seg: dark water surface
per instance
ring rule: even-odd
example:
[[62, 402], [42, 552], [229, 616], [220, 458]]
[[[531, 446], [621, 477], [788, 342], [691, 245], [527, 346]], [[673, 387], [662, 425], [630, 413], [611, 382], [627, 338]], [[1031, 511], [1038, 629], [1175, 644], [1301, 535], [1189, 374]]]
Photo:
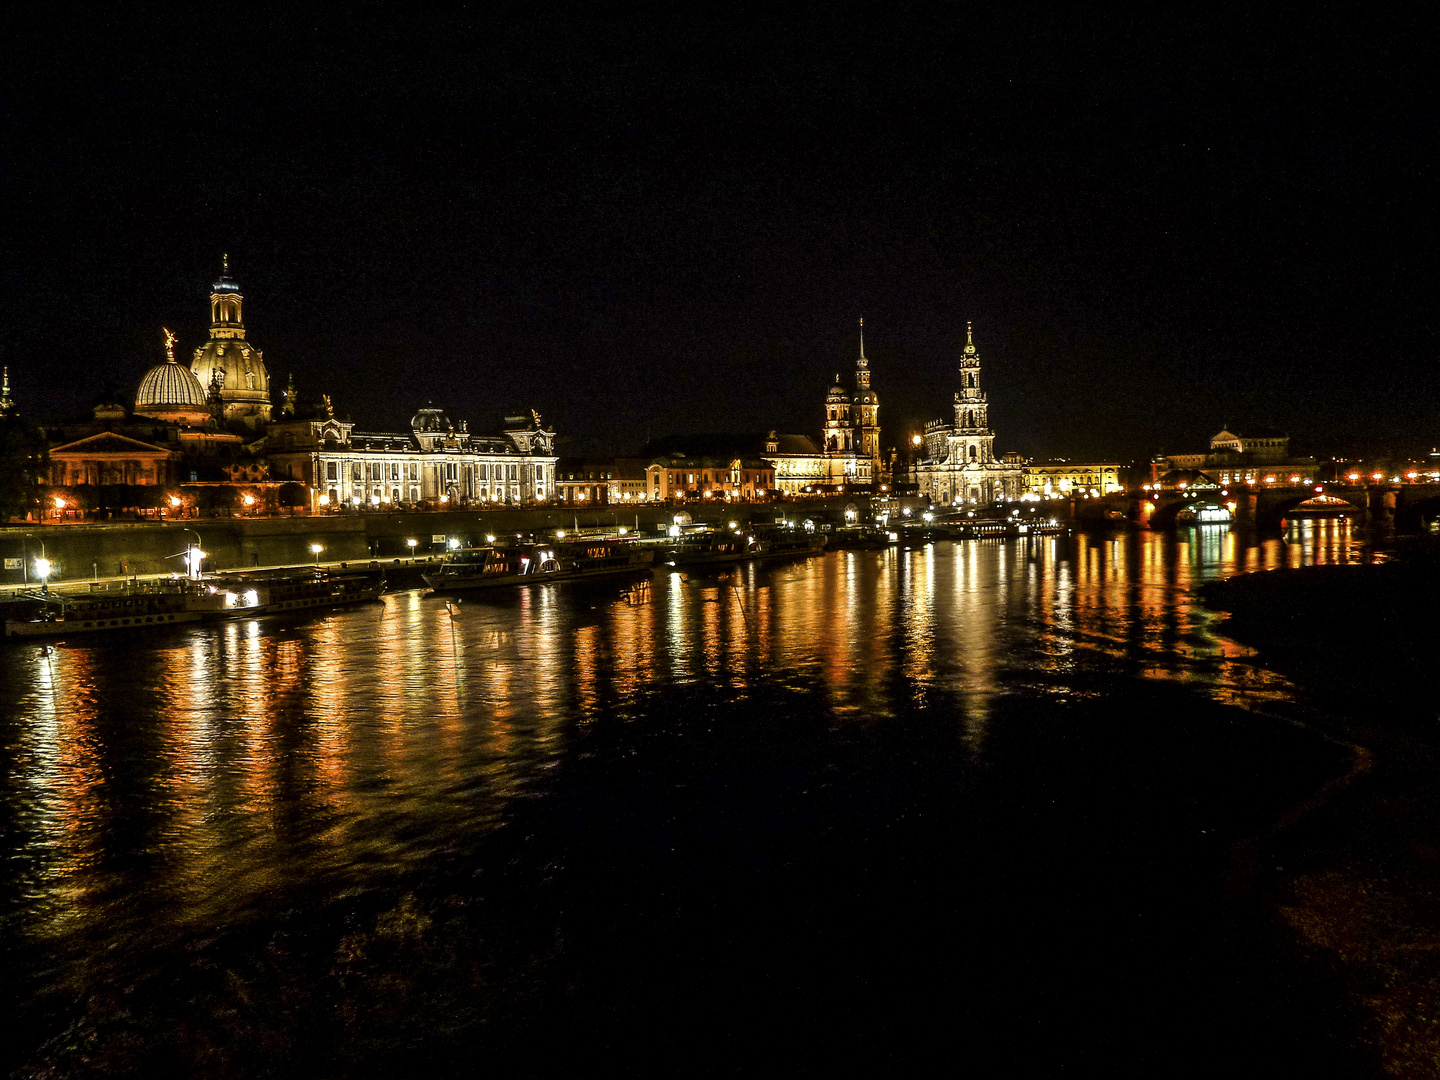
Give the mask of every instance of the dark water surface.
[[829, 554], [807, 562], [713, 574], [656, 574], [650, 603], [629, 605], [614, 586], [542, 587], [448, 607], [415, 591], [296, 624], [244, 622], [120, 641], [0, 649], [0, 919], [9, 1064], [15, 1075], [427, 1075], [600, 1066], [688, 1072], [940, 1067], [986, 1075], [1066, 1071], [1159, 1076], [1226, 1067], [1284, 1075], [1357, 1075], [1344, 1014], [1265, 919], [1226, 886], [1232, 847], [1347, 766], [1343, 749], [1252, 710], [1296, 703], [1300, 691], [1253, 665], [1188, 593], [1200, 581], [1240, 570], [1351, 558], [1344, 525], [1319, 525], [1249, 546], [1224, 530], [934, 545], [920, 550]]

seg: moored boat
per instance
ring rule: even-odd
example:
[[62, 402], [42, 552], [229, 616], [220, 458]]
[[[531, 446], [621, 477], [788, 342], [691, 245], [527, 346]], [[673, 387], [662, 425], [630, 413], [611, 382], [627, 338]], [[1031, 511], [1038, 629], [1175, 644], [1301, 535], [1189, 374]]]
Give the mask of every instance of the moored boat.
[[738, 562], [763, 554], [763, 545], [750, 535], [736, 531], [724, 532], [715, 531], [686, 536], [678, 540], [662, 559], [674, 567]]
[[777, 529], [757, 536], [762, 549], [759, 557], [765, 560], [806, 557], [824, 553], [827, 538], [821, 533], [811, 533], [795, 529]]
[[178, 579], [141, 582], [118, 589], [84, 593], [30, 591], [8, 605], [3, 622], [4, 636], [19, 638], [62, 637], [113, 631], [132, 631], [207, 621], [262, 617], [378, 599], [384, 588], [383, 574], [371, 571], [338, 571], [301, 567], [218, 575], [200, 580]]
[[428, 586], [438, 592], [530, 585], [558, 581], [612, 576], [650, 570], [656, 553], [629, 540], [609, 539], [580, 540], [498, 547], [491, 546], [463, 549], [450, 553], [436, 568], [421, 575]]

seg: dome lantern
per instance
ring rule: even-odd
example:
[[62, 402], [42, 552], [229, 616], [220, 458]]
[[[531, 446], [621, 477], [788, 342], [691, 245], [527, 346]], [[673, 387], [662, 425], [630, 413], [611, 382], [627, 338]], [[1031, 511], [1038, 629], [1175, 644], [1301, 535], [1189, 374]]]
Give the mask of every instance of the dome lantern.
[[222, 273], [212, 285], [209, 340], [194, 353], [190, 369], [203, 386], [218, 383], [223, 415], [227, 422], [237, 421], [254, 430], [270, 422], [272, 409], [269, 395], [268, 374], [261, 351], [248, 342], [242, 316], [243, 297], [238, 283], [230, 275], [227, 253], [222, 259]]

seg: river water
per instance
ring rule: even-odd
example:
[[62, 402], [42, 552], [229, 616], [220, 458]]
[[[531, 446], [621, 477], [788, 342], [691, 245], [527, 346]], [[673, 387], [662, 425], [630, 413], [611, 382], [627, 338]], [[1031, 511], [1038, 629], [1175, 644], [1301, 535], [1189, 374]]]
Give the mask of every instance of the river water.
[[451, 604], [416, 591], [298, 622], [240, 622], [131, 638], [0, 649], [3, 1007], [16, 1023], [6, 1049], [15, 1075], [448, 1075], [495, 1065], [528, 1071], [601, 1064], [691, 1072], [869, 1066], [893, 1071], [925, 1060], [1011, 1073], [1087, 1067], [1143, 1076], [1231, 1066], [1354, 1075], [1339, 1007], [1232, 882], [1232, 847], [1347, 766], [1345, 750], [1282, 718], [1305, 697], [1224, 638], [1191, 590], [1201, 581], [1241, 571], [1359, 558], [1344, 523], [1297, 523], [1286, 537], [1247, 541], [1222, 529], [950, 543], [708, 573], [656, 572], [647, 599], [599, 583], [541, 587]]

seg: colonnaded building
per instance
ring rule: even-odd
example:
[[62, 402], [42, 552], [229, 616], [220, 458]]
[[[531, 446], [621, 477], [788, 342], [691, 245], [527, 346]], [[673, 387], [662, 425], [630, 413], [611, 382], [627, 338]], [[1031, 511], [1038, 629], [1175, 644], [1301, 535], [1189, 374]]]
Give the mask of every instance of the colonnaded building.
[[954, 393], [954, 424], [938, 420], [926, 423], [923, 439], [923, 458], [912, 467], [919, 494], [938, 504], [969, 503], [978, 505], [1019, 498], [1026, 491], [1025, 467], [1017, 455], [1009, 455], [1002, 460], [996, 458], [993, 447], [995, 435], [988, 425], [988, 399], [981, 386], [981, 361], [973, 342], [973, 326], [967, 322], [967, 339], [960, 362], [960, 390]]

